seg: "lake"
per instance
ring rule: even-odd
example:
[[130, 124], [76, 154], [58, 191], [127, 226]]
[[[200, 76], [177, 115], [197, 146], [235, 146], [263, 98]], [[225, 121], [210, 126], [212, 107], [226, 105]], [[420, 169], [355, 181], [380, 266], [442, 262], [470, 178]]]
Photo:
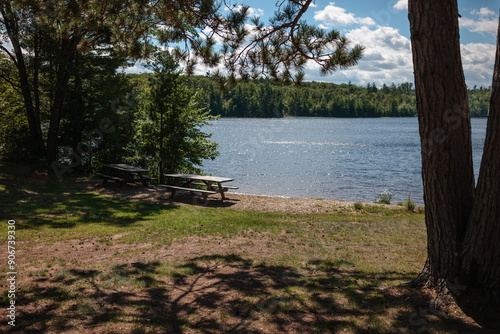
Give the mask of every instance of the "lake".
[[[276, 196], [370, 202], [378, 199], [381, 191], [387, 190], [392, 193], [392, 203], [404, 202], [411, 191], [411, 198], [418, 204], [423, 204], [423, 195], [421, 173], [420, 143], [417, 118], [377, 118], [373, 119], [305, 118], [261, 119], [224, 118], [216, 121], [204, 130], [213, 134], [212, 139], [219, 144], [220, 157], [213, 161], [208, 160], [204, 162], [203, 169], [207, 174], [235, 178], [234, 185], [240, 186], [239, 193]], [[478, 173], [486, 129], [486, 119], [472, 119], [473, 152], [476, 177]]]

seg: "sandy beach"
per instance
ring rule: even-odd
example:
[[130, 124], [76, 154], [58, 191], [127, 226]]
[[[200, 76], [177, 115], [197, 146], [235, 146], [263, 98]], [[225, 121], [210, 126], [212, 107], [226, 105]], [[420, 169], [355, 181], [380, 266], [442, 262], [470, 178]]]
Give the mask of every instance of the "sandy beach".
[[[86, 187], [87, 190], [98, 193], [105, 196], [111, 196], [134, 201], [143, 201], [153, 203], [162, 203], [183, 206], [200, 206], [218, 208], [229, 208], [242, 211], [246, 210], [266, 212], [281, 212], [298, 214], [352, 212], [354, 211], [354, 202], [320, 199], [298, 198], [278, 197], [243, 194], [235, 192], [230, 192], [226, 193], [226, 199], [221, 201], [220, 195], [211, 195], [206, 198], [188, 193], [176, 193], [175, 198], [170, 197], [171, 193], [163, 188], [152, 185], [145, 187], [139, 185], [129, 184], [121, 186], [114, 183], [110, 183], [102, 185], [97, 181], [90, 181]], [[373, 203], [363, 203], [364, 206], [382, 206], [393, 209], [402, 208], [401, 206], [395, 205], [385, 205]]]

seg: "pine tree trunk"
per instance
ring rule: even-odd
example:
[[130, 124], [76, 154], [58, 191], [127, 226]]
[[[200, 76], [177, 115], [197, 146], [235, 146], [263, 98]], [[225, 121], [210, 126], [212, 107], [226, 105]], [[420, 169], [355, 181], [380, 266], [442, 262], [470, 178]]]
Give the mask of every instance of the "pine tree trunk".
[[454, 280], [459, 272], [461, 247], [474, 199], [474, 176], [473, 172], [470, 115], [465, 80], [462, 68], [459, 37], [457, 0], [409, 0], [409, 12], [420, 135], [421, 139], [422, 171], [428, 244], [428, 259], [422, 275], [430, 284], [435, 286], [444, 282]]
[[471, 148], [470, 119], [465, 83], [461, 61], [458, 28], [457, 0], [409, 0], [409, 13], [418, 111], [422, 150], [422, 170], [428, 242], [428, 257], [424, 270], [417, 281], [422, 281], [435, 288], [446, 287], [456, 298], [462, 308], [482, 324], [498, 329], [500, 293], [500, 156], [497, 150], [500, 145], [500, 38], [497, 39], [496, 61], [491, 95], [486, 138], [477, 189], [474, 184]]
[[59, 67], [57, 73], [56, 83], [53, 101], [50, 110], [50, 117], [49, 128], [47, 138], [47, 152], [48, 172], [51, 173], [53, 172], [52, 164], [57, 161], [58, 140], [60, 123], [63, 111], [64, 101], [67, 92], [70, 75], [70, 67], [74, 58], [74, 57], [79, 40], [79, 38], [74, 36], [70, 40], [61, 40], [61, 55]]
[[58, 141], [60, 121], [61, 120], [65, 94], [67, 90], [67, 85], [69, 80], [69, 76], [65, 73], [58, 73], [56, 82], [56, 86], [54, 98], [50, 111], [50, 118], [48, 134], [47, 139], [47, 154], [48, 170], [50, 174], [52, 171], [52, 164], [57, 161], [57, 157]]
[[500, 144], [500, 25], [499, 22], [497, 41], [496, 57], [490, 102], [486, 136], [474, 207], [469, 224], [468, 231], [464, 242], [463, 281], [477, 293], [489, 297], [492, 302], [500, 301], [500, 155], [498, 151]]

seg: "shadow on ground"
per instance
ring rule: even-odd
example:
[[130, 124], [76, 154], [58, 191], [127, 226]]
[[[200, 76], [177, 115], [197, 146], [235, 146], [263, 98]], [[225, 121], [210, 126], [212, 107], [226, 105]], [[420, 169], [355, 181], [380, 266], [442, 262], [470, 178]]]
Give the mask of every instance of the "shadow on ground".
[[[128, 197], [120, 198], [101, 195], [87, 190], [88, 183], [87, 179], [67, 178], [60, 182], [56, 180], [50, 180], [45, 176], [32, 172], [17, 174], [0, 174], [0, 187], [4, 188], [0, 195], [0, 203], [3, 216], [16, 220], [18, 229], [37, 229], [42, 227], [59, 228], [71, 228], [78, 224], [97, 223], [113, 226], [126, 227], [140, 220], [145, 219], [165, 210], [174, 209], [176, 205], [169, 203], [153, 203], [145, 201], [130, 201]], [[104, 186], [112, 192], [120, 189], [137, 189], [136, 185], [124, 185], [120, 187], [115, 183]], [[148, 189], [142, 191], [147, 193]]]
[[411, 279], [410, 275], [392, 272], [380, 273], [365, 273], [349, 269], [341, 269], [344, 265], [321, 261], [312, 261], [303, 269], [281, 266], [254, 265], [250, 260], [234, 255], [215, 255], [191, 258], [179, 264], [157, 261], [146, 263], [123, 263], [108, 269], [101, 268], [64, 270], [51, 276], [33, 277], [17, 300], [18, 309], [16, 330], [25, 333], [60, 332], [123, 333], [337, 333], [423, 333], [428, 332], [485, 333], [464, 319], [435, 308], [427, 295], [415, 290], [401, 287], [382, 289], [379, 284], [389, 285]]
[[150, 203], [175, 205], [182, 204], [192, 205], [206, 207], [223, 208], [227, 208], [236, 204], [240, 200], [233, 198], [225, 198], [223, 201], [219, 193], [208, 196], [203, 196], [194, 192], [178, 190], [173, 197], [168, 189], [154, 185], [150, 185], [146, 187], [138, 184], [132, 184], [128, 183], [122, 185], [111, 182], [101, 185], [100, 182], [90, 181], [87, 189], [91, 190], [95, 190], [103, 194], [111, 195], [116, 198], [145, 201]]

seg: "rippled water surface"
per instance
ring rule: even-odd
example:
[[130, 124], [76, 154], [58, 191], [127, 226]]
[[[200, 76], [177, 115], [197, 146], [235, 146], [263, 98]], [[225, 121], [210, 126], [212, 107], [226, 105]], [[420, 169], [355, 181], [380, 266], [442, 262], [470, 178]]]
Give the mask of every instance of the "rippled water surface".
[[[212, 139], [218, 143], [221, 156], [213, 161], [205, 161], [203, 168], [206, 173], [218, 176], [231, 177], [235, 178], [234, 185], [241, 187], [237, 192], [264, 195], [331, 199], [353, 201], [372, 201], [377, 199], [380, 192], [387, 189], [393, 194], [393, 203], [405, 201], [410, 191], [413, 200], [420, 204], [423, 203], [421, 172], [420, 145], [417, 118], [344, 119], [322, 118], [248, 119], [239, 119], [221, 119], [203, 130], [213, 133]], [[474, 160], [477, 176], [485, 133], [486, 119], [472, 119]]]

